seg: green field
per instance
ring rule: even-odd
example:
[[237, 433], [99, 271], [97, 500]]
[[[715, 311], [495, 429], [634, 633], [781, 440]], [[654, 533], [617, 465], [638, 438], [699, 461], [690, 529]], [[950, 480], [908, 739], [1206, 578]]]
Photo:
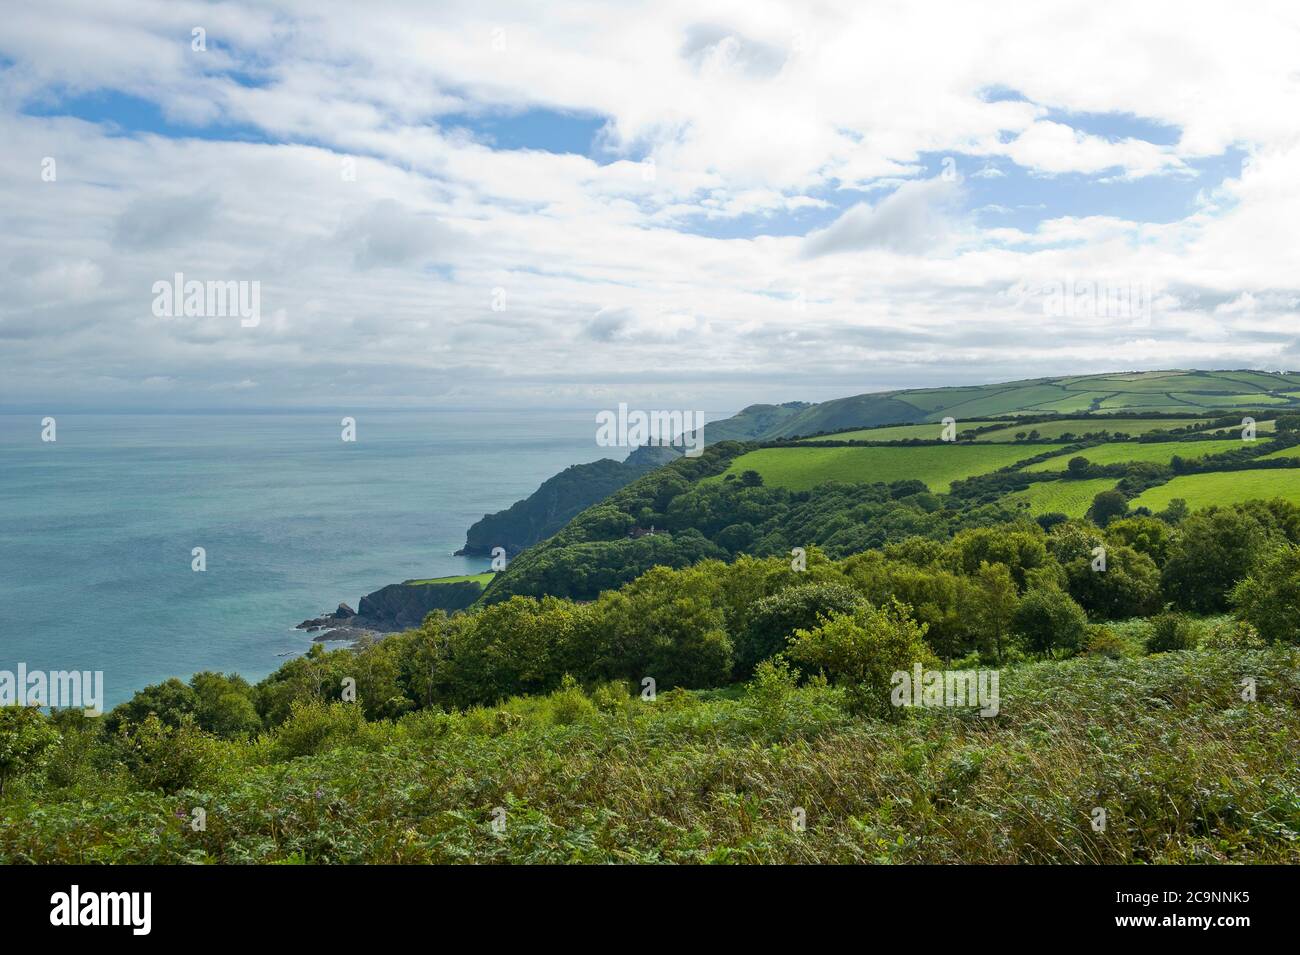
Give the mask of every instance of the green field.
[[1175, 477], [1165, 484], [1150, 489], [1129, 503], [1131, 507], [1145, 506], [1154, 511], [1164, 510], [1174, 498], [1183, 498], [1192, 509], [1237, 503], [1247, 500], [1281, 498], [1300, 505], [1300, 468], [1207, 473]]
[[1293, 458], [1300, 457], [1300, 445], [1293, 446], [1274, 451], [1261, 456], [1260, 460], [1265, 460], [1283, 458]]
[[1025, 490], [1015, 492], [1003, 498], [1002, 502], [1010, 507], [1023, 508], [1034, 516], [1047, 513], [1063, 513], [1072, 518], [1082, 518], [1098, 493], [1112, 489], [1117, 482], [1114, 478], [1078, 480], [1058, 480], [1035, 483]]
[[1263, 394], [1229, 395], [1204, 395], [1175, 393], [1173, 397], [1186, 402], [1216, 408], [1255, 407], [1261, 407], [1289, 403], [1287, 398]]
[[1240, 439], [1181, 441], [1153, 443], [1125, 442], [1114, 442], [1075, 452], [1070, 452], [1027, 466], [1024, 470], [1033, 472], [1065, 470], [1069, 460], [1077, 456], [1084, 458], [1093, 464], [1104, 465], [1139, 461], [1166, 464], [1176, 455], [1185, 459], [1189, 459], [1236, 450], [1245, 445]]
[[[1256, 421], [1256, 430], [1257, 434], [1272, 432], [1276, 430], [1276, 422], [1272, 420]], [[1205, 431], [1204, 434], [1220, 434], [1235, 433], [1239, 435], [1243, 427], [1236, 424], [1228, 427], [1212, 429]]]
[[1058, 438], [1067, 433], [1079, 435], [1104, 431], [1116, 434], [1140, 435], [1151, 431], [1191, 427], [1204, 423], [1209, 419], [1197, 418], [1112, 419], [1085, 418], [1081, 419], [1063, 419], [1035, 424], [1015, 424], [1003, 429], [982, 434], [976, 440], [1000, 442], [1012, 441], [1017, 433], [1037, 430], [1041, 438]]
[[1028, 446], [977, 444], [948, 444], [908, 447], [811, 447], [764, 448], [744, 454], [733, 460], [725, 473], [707, 480], [714, 481], [752, 469], [761, 474], [766, 485], [796, 490], [806, 490], [829, 481], [852, 483], [888, 483], [913, 479], [922, 481], [934, 491], [946, 492], [953, 481], [994, 471], [1059, 446], [1046, 445]]
[[[925, 440], [941, 440], [943, 424], [937, 423], [903, 425], [857, 430], [801, 439], [802, 442], [827, 440], [848, 441], [898, 441], [914, 439]], [[974, 427], [990, 424], [990, 422], [979, 422], [965, 427]], [[959, 423], [958, 431], [963, 427]]]
[[403, 581], [404, 585], [451, 584], [470, 581], [479, 582], [484, 588], [494, 577], [496, 573], [491, 571], [475, 575], [465, 575], [423, 579], [414, 579]]
[[802, 407], [754, 406], [736, 418], [756, 427], [730, 426], [723, 422], [711, 425], [719, 440], [725, 438], [767, 440], [857, 429], [874, 429], [892, 423], [939, 422], [950, 415], [960, 422], [979, 418], [1129, 409], [1165, 413], [1183, 412], [1202, 416], [1213, 409], [1228, 411], [1255, 406], [1300, 409], [1300, 374], [1279, 375], [1250, 370], [1224, 371], [1171, 370], [1021, 380], [987, 385], [878, 392], [847, 397]]

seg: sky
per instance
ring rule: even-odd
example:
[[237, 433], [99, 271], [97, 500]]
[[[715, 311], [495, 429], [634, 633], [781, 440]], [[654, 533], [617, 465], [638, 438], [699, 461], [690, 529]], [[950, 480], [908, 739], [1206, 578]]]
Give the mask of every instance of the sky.
[[[466, 407], [736, 409], [754, 402], [817, 400], [871, 391], [1110, 371], [1182, 367], [1300, 369], [1300, 7], [1293, 3], [926, 2], [414, 2], [53, 0], [7, 7], [0, 31], [0, 411]], [[256, 319], [201, 302], [187, 315], [158, 305], [180, 273], [183, 283], [239, 283]]]

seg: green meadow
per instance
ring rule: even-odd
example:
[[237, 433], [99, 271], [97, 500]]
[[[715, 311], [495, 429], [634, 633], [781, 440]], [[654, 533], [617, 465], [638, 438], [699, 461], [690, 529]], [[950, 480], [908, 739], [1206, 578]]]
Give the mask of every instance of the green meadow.
[[946, 492], [954, 481], [998, 470], [1052, 449], [1051, 445], [1023, 446], [983, 444], [947, 444], [904, 447], [808, 447], [765, 448], [743, 454], [733, 460], [723, 475], [709, 480], [725, 479], [726, 474], [739, 475], [748, 470], [758, 471], [766, 485], [794, 490], [807, 490], [825, 482], [870, 483], [920, 480], [933, 491]]
[[476, 582], [485, 588], [494, 577], [495, 573], [490, 571], [481, 574], [452, 576], [423, 579], [414, 579], [403, 581], [404, 585], [450, 584], [465, 582]]
[[1023, 470], [1036, 472], [1065, 470], [1069, 461], [1076, 456], [1086, 458], [1091, 464], [1102, 465], [1132, 462], [1150, 462], [1168, 464], [1175, 455], [1187, 459], [1192, 459], [1239, 449], [1244, 446], [1240, 439], [1181, 441], [1152, 443], [1126, 442], [1113, 442], [1074, 452], [1070, 452], [1027, 466]]
[[1175, 477], [1168, 482], [1148, 490], [1130, 502], [1131, 507], [1145, 506], [1154, 511], [1164, 510], [1174, 498], [1183, 498], [1191, 509], [1219, 505], [1227, 505], [1254, 499], [1280, 498], [1300, 505], [1300, 468], [1205, 473]]
[[1139, 435], [1158, 430], [1169, 431], [1175, 429], [1192, 427], [1205, 423], [1208, 419], [1196, 418], [1117, 419], [1107, 420], [1095, 418], [1080, 419], [1064, 419], [1034, 424], [1018, 423], [1001, 430], [988, 432], [979, 436], [977, 440], [987, 442], [1000, 442], [1013, 441], [1017, 433], [1037, 431], [1040, 438], [1059, 438], [1065, 434], [1080, 435], [1105, 431], [1115, 434]]
[[1025, 490], [1014, 492], [1001, 499], [1007, 506], [1026, 509], [1031, 515], [1050, 513], [1063, 513], [1072, 518], [1083, 518], [1097, 493], [1112, 489], [1117, 482], [1114, 478], [1072, 480], [1065, 479], [1035, 483]]

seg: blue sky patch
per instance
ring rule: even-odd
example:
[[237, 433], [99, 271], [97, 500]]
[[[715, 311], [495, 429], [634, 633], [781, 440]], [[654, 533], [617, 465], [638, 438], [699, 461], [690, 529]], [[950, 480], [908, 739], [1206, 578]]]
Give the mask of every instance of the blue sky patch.
[[597, 159], [597, 138], [608, 120], [604, 117], [590, 114], [579, 114], [542, 108], [533, 108], [521, 111], [447, 114], [438, 118], [437, 123], [443, 130], [464, 129], [476, 139], [496, 149], [509, 150], [534, 150], [557, 154], [574, 154]]
[[105, 89], [83, 94], [59, 96], [30, 104], [22, 110], [24, 115], [36, 117], [70, 117], [97, 124], [110, 124], [118, 128], [124, 135], [155, 134], [173, 138], [194, 138], [212, 140], [256, 142], [272, 142], [265, 132], [256, 126], [218, 121], [207, 126], [170, 121], [156, 103], [130, 94]]

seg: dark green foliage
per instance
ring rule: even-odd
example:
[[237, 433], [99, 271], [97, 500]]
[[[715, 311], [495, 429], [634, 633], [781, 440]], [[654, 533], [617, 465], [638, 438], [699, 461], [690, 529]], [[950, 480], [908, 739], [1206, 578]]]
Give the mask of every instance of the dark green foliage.
[[780, 653], [796, 630], [814, 628], [824, 618], [834, 614], [850, 612], [862, 598], [858, 592], [844, 585], [811, 583], [800, 586], [791, 587], [759, 601], [746, 629], [737, 636], [735, 643], [736, 665], [735, 674], [738, 679], [748, 679], [760, 662]]
[[4, 794], [7, 784], [21, 774], [39, 769], [43, 766], [47, 752], [60, 738], [59, 734], [38, 708], [12, 705], [0, 707], [0, 795]]
[[1080, 648], [1087, 636], [1087, 616], [1083, 609], [1067, 594], [1055, 588], [1047, 587], [1030, 590], [1020, 602], [1014, 616], [1014, 628], [1029, 650], [1042, 654], [1050, 654], [1059, 650], [1074, 652]]
[[1183, 609], [1204, 613], [1218, 612], [1227, 608], [1229, 592], [1236, 582], [1250, 574], [1268, 542], [1271, 533], [1258, 519], [1240, 508], [1224, 508], [1196, 513], [1183, 520], [1162, 572], [1162, 587], [1167, 597]]
[[571, 518], [642, 476], [648, 469], [646, 465], [604, 459], [594, 462], [572, 466], [546, 480], [528, 497], [495, 514], [486, 515], [468, 529], [463, 553], [487, 557], [495, 547], [504, 547], [509, 554], [516, 554], [559, 531]]
[[1087, 513], [1088, 518], [1100, 527], [1104, 528], [1113, 521], [1124, 516], [1128, 510], [1127, 497], [1117, 490], [1101, 491], [1096, 495]]
[[791, 639], [788, 654], [791, 660], [823, 673], [836, 684], [845, 688], [850, 712], [891, 720], [901, 719], [906, 713], [905, 709], [892, 704], [893, 675], [898, 672], [911, 673], [916, 663], [928, 670], [940, 664], [924, 641], [925, 630], [909, 617], [904, 606], [894, 603], [882, 608], [863, 602], [850, 613], [835, 615], [810, 629], [797, 631]]
[[1277, 548], [1265, 556], [1250, 575], [1236, 584], [1231, 593], [1231, 599], [1243, 620], [1252, 625], [1261, 637], [1268, 641], [1300, 643], [1300, 547], [1288, 544]]
[[1149, 619], [1145, 642], [1148, 653], [1160, 653], [1192, 649], [1196, 643], [1196, 633], [1190, 622], [1184, 615], [1174, 612], [1166, 612]]

